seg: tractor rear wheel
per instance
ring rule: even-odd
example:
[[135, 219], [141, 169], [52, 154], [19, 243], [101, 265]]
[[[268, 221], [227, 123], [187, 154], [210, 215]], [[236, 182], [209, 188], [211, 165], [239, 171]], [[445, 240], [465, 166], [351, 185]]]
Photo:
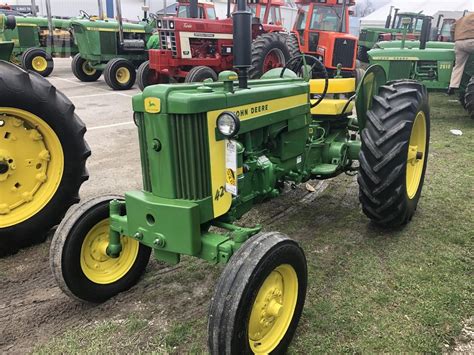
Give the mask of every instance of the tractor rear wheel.
[[357, 57], [357, 59], [361, 61], [361, 62], [368, 63], [369, 61], [368, 51], [366, 47], [360, 46], [358, 46]]
[[21, 64], [24, 69], [33, 71], [39, 74], [44, 77], [46, 77], [50, 75], [54, 69], [54, 62], [52, 56], [48, 53], [42, 49], [38, 48], [34, 48], [28, 50], [24, 52], [21, 58]]
[[271, 353], [284, 354], [295, 333], [304, 305], [307, 286], [307, 266], [304, 252], [297, 243], [281, 233], [271, 232], [257, 235], [246, 241], [232, 257], [219, 279], [210, 305], [208, 331], [208, 344], [211, 354], [267, 354]]
[[289, 50], [290, 56], [290, 58], [292, 58], [296, 56], [301, 54], [298, 40], [297, 36], [295, 34], [291, 33], [288, 37], [286, 42]]
[[106, 82], [111, 89], [116, 90], [128, 90], [132, 88], [135, 83], [136, 79], [136, 70], [134, 65], [129, 61], [125, 59], [121, 58], [115, 58], [108, 62], [105, 69], [104, 73], [104, 77]]
[[84, 139], [86, 127], [74, 113], [74, 105], [46, 80], [37, 75], [30, 74], [10, 63], [0, 62], [0, 148], [0, 255], [11, 254], [19, 248], [44, 240], [47, 231], [59, 222], [68, 208], [79, 201], [79, 188], [88, 177], [85, 165], [90, 152], [89, 148]]
[[272, 69], [280, 67], [284, 67], [286, 63], [291, 57], [287, 42], [287, 34], [272, 32], [274, 33], [266, 33], [261, 35], [254, 40], [252, 44], [252, 57], [251, 66], [249, 70], [249, 78], [254, 79], [258, 79], [266, 72]]
[[364, 212], [370, 219], [381, 226], [394, 227], [406, 224], [410, 221], [416, 209], [421, 193], [428, 159], [430, 126], [430, 117], [427, 90], [423, 85], [415, 81], [393, 81], [381, 87], [378, 95], [374, 96], [372, 109], [367, 112], [367, 121], [365, 127], [361, 132], [360, 170], [358, 176], [360, 201]]
[[466, 91], [464, 97], [464, 106], [465, 108], [468, 112], [471, 118], [474, 119], [474, 75], [470, 80], [466, 88]]
[[155, 71], [150, 69], [150, 64], [148, 60], [140, 65], [137, 71], [137, 84], [142, 92], [147, 86], [163, 83], [169, 83], [169, 77], [161, 75]]
[[112, 199], [124, 199], [120, 196], [111, 195], [92, 199], [70, 209], [56, 231], [50, 249], [50, 255], [51, 269], [58, 285], [67, 295], [83, 302], [101, 303], [119, 293], [127, 290], [136, 284], [145, 270], [150, 258], [151, 249], [134, 239], [125, 236], [121, 237], [122, 250], [117, 258], [110, 257], [106, 251], [109, 239], [109, 204]]
[[193, 67], [187, 74], [185, 78], [185, 82], [187, 83], [198, 82], [202, 82], [207, 79], [212, 79], [213, 81], [217, 81], [217, 75], [215, 71], [209, 67], [205, 66], [196, 66], [198, 67]]
[[102, 74], [101, 70], [94, 69], [87, 60], [83, 59], [80, 54], [74, 55], [71, 65], [72, 71], [76, 78], [83, 82], [93, 82], [98, 80]]

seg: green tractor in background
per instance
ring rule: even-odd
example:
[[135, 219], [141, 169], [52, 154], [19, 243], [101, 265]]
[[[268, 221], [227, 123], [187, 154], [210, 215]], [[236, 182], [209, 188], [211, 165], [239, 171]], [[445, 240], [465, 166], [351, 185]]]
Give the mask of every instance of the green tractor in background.
[[[382, 66], [387, 74], [389, 80], [404, 79], [411, 79], [421, 81], [430, 90], [444, 90], [448, 88], [455, 60], [454, 43], [434, 42], [428, 42], [430, 31], [431, 33], [431, 18], [427, 17], [423, 22], [422, 29], [419, 41], [412, 41], [409, 46], [406, 46], [406, 36], [409, 24], [408, 21], [404, 21], [404, 33], [401, 41], [397, 43], [400, 47], [394, 47], [394, 45], [389, 43], [379, 43], [379, 48], [375, 48], [368, 52], [369, 60], [370, 64], [378, 64]], [[419, 46], [414, 47], [415, 43]]]
[[[78, 51], [71, 28], [71, 19], [61, 19], [52, 17], [50, 1], [45, 1], [46, 7], [47, 17], [36, 17], [36, 6], [33, 0], [34, 17], [28, 17], [16, 16], [16, 28], [7, 30], [0, 34], [0, 40], [9, 41], [13, 41], [15, 44], [11, 61], [22, 66], [26, 70], [31, 70], [36, 72], [45, 77], [49, 76], [54, 71], [54, 64], [53, 57], [66, 58], [76, 55]], [[84, 11], [81, 16], [87, 15]]]
[[71, 22], [79, 52], [72, 60], [72, 71], [77, 78], [84, 82], [92, 82], [98, 80], [103, 73], [109, 87], [115, 90], [128, 90], [134, 85], [137, 76], [136, 69], [144, 62], [148, 60], [148, 49], [158, 48], [159, 41], [154, 34], [156, 26], [156, 18], [154, 14], [137, 24], [123, 23], [121, 11], [121, 0], [116, 0], [116, 5], [118, 20], [75, 20]]
[[[405, 30], [407, 31], [406, 38], [410, 40], [415, 40], [419, 38], [420, 33], [423, 20], [428, 17], [420, 13], [401, 12], [396, 8], [392, 19], [392, 6], [389, 14], [387, 17], [385, 27], [369, 27], [361, 29], [359, 36], [358, 59], [363, 62], [369, 62], [368, 52], [375, 46], [377, 42], [397, 40], [401, 39]], [[404, 21], [409, 23], [404, 27], [402, 19], [408, 19]]]
[[3, 37], [3, 33], [6, 31], [12, 30], [16, 28], [16, 20], [14, 16], [5, 16], [4, 14], [0, 14], [0, 60], [3, 60], [7, 61], [11, 60], [12, 55], [14, 46], [14, 41], [6, 41]]
[[[259, 203], [279, 196], [287, 185], [302, 183], [311, 179], [329, 179], [344, 173], [358, 173], [360, 200], [364, 212], [375, 224], [385, 227], [399, 227], [412, 220], [421, 194], [428, 158], [430, 127], [428, 96], [425, 87], [416, 81], [387, 82], [383, 68], [376, 66], [370, 67], [357, 89], [354, 78], [329, 78], [324, 65], [315, 57], [299, 55], [287, 62], [285, 68], [276, 68], [265, 73], [261, 79], [248, 82], [248, 71], [251, 66], [251, 14], [244, 0], [239, 0], [233, 17], [234, 63], [240, 74], [228, 71], [220, 73], [218, 81], [175, 85], [169, 84], [150, 86], [133, 98], [134, 118], [138, 128], [144, 189], [119, 195], [98, 197], [70, 209], [54, 235], [50, 253], [52, 271], [60, 288], [72, 298], [85, 302], [100, 303], [133, 286], [144, 272], [152, 251], [155, 259], [172, 264], [179, 264], [181, 255], [189, 255], [215, 263], [227, 264], [217, 284], [209, 311], [208, 342], [211, 354], [284, 353], [293, 337], [303, 310], [307, 286], [307, 264], [302, 248], [286, 235], [276, 232], [262, 232], [261, 225], [246, 227], [234, 223]], [[309, 80], [313, 71], [324, 79]], [[357, 119], [351, 116], [355, 105], [358, 113]], [[303, 72], [305, 78], [299, 78], [295, 72]]]
[[[27, 72], [15, 65], [4, 60], [9, 59], [13, 49], [13, 42], [0, 42], [0, 257], [12, 253], [23, 247], [44, 240], [49, 230], [59, 223], [65, 212], [71, 205], [79, 201], [79, 188], [88, 177], [85, 164], [90, 151], [84, 139], [85, 126], [74, 113], [74, 105], [45, 79]], [[5, 24], [0, 14], [0, 32]]]

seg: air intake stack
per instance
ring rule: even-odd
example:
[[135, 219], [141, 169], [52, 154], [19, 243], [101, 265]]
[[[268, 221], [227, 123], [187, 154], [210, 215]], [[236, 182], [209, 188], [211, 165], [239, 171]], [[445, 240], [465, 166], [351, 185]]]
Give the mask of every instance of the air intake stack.
[[238, 69], [239, 81], [239, 87], [244, 89], [248, 88], [248, 70], [251, 65], [251, 52], [252, 30], [252, 13], [247, 9], [246, 0], [237, 0], [237, 10], [233, 15], [233, 56], [234, 68]]

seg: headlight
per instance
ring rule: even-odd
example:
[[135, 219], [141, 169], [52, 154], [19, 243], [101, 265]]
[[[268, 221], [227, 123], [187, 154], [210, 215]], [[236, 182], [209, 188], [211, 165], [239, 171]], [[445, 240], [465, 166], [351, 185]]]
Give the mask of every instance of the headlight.
[[232, 112], [227, 111], [219, 115], [217, 121], [217, 127], [220, 133], [224, 136], [229, 138], [234, 136], [238, 134], [240, 127], [240, 121], [238, 117]]
[[170, 21], [169, 23], [169, 27], [170, 29], [174, 29], [174, 21]]
[[162, 21], [160, 20], [157, 21], [157, 26], [158, 28], [162, 28]]

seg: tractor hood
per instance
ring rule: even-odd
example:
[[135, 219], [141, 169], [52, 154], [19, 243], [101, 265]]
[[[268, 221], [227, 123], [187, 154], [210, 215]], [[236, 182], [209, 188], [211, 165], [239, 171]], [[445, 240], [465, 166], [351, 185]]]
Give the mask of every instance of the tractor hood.
[[[100, 20], [99, 21], [81, 20], [73, 20], [72, 25], [76, 31], [80, 29], [84, 31], [88, 30], [92, 31], [119, 32], [119, 25], [117, 21], [113, 20], [104, 21]], [[146, 24], [142, 23], [138, 24], [124, 23], [123, 26], [124, 32], [129, 32], [144, 33], [146, 28]]]
[[[454, 43], [448, 42], [430, 41], [426, 43], [426, 48], [431, 49], [447, 49], [454, 50]], [[374, 49], [382, 48], [383, 49], [390, 49], [388, 48], [396, 49], [400, 49], [402, 41], [398, 40], [393, 41], [383, 41], [379, 42], [375, 45]], [[405, 48], [410, 49], [417, 49], [420, 45], [420, 41], [410, 40], [405, 40]]]
[[392, 48], [380, 49], [373, 49], [368, 52], [370, 63], [378, 63], [382, 61], [434, 61], [432, 60], [451, 62], [455, 59], [454, 49], [447, 49], [429, 48], [422, 50], [418, 48], [408, 49]]

